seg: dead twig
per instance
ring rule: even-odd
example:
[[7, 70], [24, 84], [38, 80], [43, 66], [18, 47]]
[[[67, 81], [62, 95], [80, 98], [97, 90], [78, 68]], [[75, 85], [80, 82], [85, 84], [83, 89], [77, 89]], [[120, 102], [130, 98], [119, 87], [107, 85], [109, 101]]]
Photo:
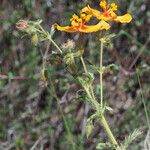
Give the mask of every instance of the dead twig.
[[35, 150], [35, 149], [40, 142], [43, 138], [44, 137], [39, 137], [38, 139], [31, 148], [30, 150]]

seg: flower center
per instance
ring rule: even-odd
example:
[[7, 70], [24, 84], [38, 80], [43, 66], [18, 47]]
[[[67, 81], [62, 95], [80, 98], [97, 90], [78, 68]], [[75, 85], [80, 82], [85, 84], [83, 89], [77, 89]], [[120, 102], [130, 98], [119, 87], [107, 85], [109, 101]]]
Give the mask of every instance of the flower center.
[[118, 6], [114, 3], [108, 4], [107, 4], [106, 0], [104, 0], [100, 2], [100, 6], [104, 11], [105, 14], [107, 11], [107, 16], [109, 12], [109, 14], [112, 12], [116, 11]]
[[83, 26], [84, 24], [90, 20], [91, 16], [92, 15], [88, 15], [84, 13], [83, 12], [80, 16], [80, 19], [75, 13], [70, 20], [71, 21], [71, 25], [75, 27]]

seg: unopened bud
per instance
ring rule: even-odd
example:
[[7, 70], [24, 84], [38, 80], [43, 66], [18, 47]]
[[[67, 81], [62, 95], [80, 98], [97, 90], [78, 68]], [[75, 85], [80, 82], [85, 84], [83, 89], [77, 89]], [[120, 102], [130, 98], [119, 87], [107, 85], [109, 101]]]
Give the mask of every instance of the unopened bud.
[[16, 24], [16, 28], [19, 30], [23, 31], [27, 29], [29, 26], [27, 21], [25, 20], [19, 20]]
[[65, 49], [74, 49], [75, 45], [74, 41], [69, 39], [68, 38], [67, 42], [62, 45], [62, 48]]

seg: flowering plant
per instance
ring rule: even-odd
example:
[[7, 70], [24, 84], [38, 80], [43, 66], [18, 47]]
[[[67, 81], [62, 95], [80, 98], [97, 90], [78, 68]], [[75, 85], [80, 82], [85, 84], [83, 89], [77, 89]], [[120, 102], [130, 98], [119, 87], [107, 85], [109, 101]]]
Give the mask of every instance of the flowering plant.
[[[106, 143], [99, 143], [97, 147], [98, 148], [104, 147], [108, 148], [112, 148], [118, 150], [125, 150], [129, 144], [122, 144], [118, 143], [110, 128], [105, 116], [107, 110], [111, 110], [111, 108], [107, 106], [104, 100], [103, 91], [103, 73], [109, 68], [115, 64], [111, 64], [107, 66], [103, 66], [103, 47], [111, 41], [112, 34], [109, 35], [105, 34], [99, 39], [100, 43], [100, 59], [99, 66], [92, 65], [92, 67], [99, 75], [100, 89], [99, 93], [100, 97], [99, 98], [95, 95], [93, 82], [94, 78], [94, 74], [89, 71], [84, 60], [83, 56], [84, 52], [83, 42], [83, 33], [101, 32], [104, 31], [109, 30], [111, 26], [110, 26], [109, 22], [111, 21], [123, 23], [128, 23], [132, 20], [132, 16], [128, 13], [122, 16], [118, 16], [115, 12], [118, 7], [115, 3], [108, 3], [104, 0], [100, 1], [100, 6], [103, 11], [101, 11], [94, 9], [89, 6], [83, 8], [80, 12], [80, 17], [74, 14], [70, 20], [71, 24], [70, 26], [61, 26], [57, 24], [54, 24], [50, 33], [44, 30], [41, 25], [41, 21], [27, 21], [21, 20], [16, 24], [18, 29], [28, 34], [32, 35], [32, 41], [36, 46], [39, 38], [43, 41], [48, 41], [52, 43], [56, 48], [62, 57], [62, 61], [66, 64], [67, 69], [72, 76], [77, 80], [83, 89], [86, 94], [83, 100], [88, 103], [95, 111], [87, 120], [86, 131], [87, 137], [90, 135], [94, 126], [92, 121], [96, 119], [100, 122], [107, 134], [110, 142]], [[79, 32], [79, 40], [80, 50], [72, 53], [71, 49], [66, 46], [64, 47], [69, 49], [66, 54], [63, 48], [60, 48], [52, 38], [54, 32], [54, 28], [60, 31], [72, 33], [73, 32]], [[78, 64], [75, 63], [75, 59], [80, 59], [84, 70], [81, 75], [78, 70], [77, 67]], [[98, 23], [95, 25], [86, 25], [92, 17], [98, 18]], [[42, 78], [46, 83], [47, 87], [47, 75], [43, 64], [42, 74]], [[130, 139], [130, 143], [132, 139]]]

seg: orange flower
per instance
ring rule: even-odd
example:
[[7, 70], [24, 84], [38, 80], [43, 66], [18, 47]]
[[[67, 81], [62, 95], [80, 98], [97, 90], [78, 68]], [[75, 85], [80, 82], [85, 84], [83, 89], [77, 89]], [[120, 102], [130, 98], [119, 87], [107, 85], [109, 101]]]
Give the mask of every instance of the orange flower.
[[91, 15], [95, 17], [100, 20], [108, 21], [112, 21], [124, 23], [128, 23], [132, 20], [132, 16], [128, 13], [122, 16], [116, 16], [118, 15], [114, 12], [116, 11], [118, 7], [115, 3], [107, 4], [106, 0], [102, 0], [100, 3], [100, 7], [102, 8], [103, 12], [102, 12], [98, 10], [92, 9], [89, 5], [81, 10], [82, 13], [88, 13], [86, 14]]
[[57, 25], [59, 24], [54, 24], [54, 28], [57, 28], [57, 30], [68, 32], [86, 32], [84, 33], [96, 32], [100, 30], [105, 30], [103, 29], [108, 30], [110, 27], [110, 25], [104, 21], [100, 21], [98, 24], [94, 25], [85, 25], [85, 23], [86, 23], [90, 20], [92, 16], [90, 15], [88, 15], [84, 13], [83, 12], [80, 16], [80, 19], [75, 13], [70, 20], [71, 22], [71, 26], [64, 26], [64, 27]]

